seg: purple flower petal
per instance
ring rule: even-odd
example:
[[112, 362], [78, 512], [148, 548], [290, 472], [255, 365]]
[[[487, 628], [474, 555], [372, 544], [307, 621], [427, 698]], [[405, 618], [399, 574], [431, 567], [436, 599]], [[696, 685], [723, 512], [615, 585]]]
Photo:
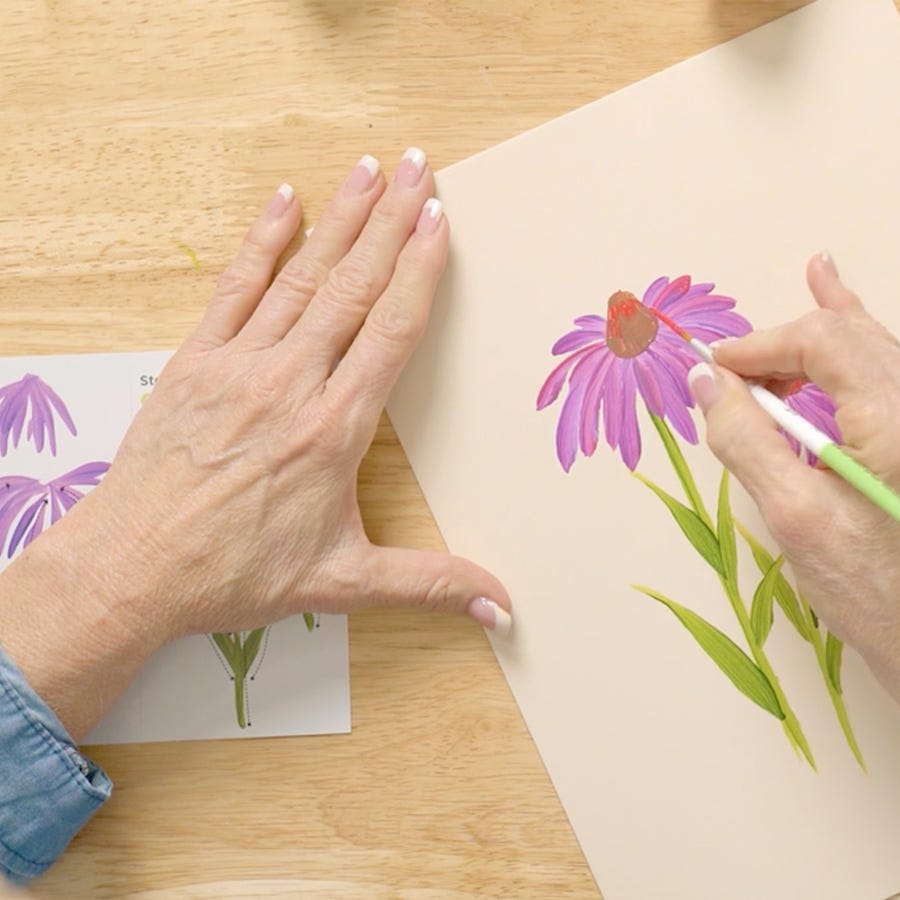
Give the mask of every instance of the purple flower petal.
[[587, 347], [573, 354], [558, 365], [549, 375], [539, 393], [537, 400], [537, 409], [541, 410], [556, 400], [565, 382], [567, 376], [571, 368], [580, 359], [597, 348]]
[[656, 306], [658, 300], [665, 288], [669, 283], [669, 278], [665, 276], [661, 276], [651, 283], [645, 291], [642, 300], [643, 304], [649, 306]]
[[64, 484], [95, 485], [99, 483], [100, 477], [106, 473], [110, 466], [110, 463], [101, 461], [95, 461], [83, 464], [55, 479], [51, 484]]
[[667, 311], [670, 306], [678, 300], [684, 297], [691, 285], [691, 279], [686, 274], [672, 280], [662, 291], [658, 296], [654, 305], [662, 311]]
[[578, 349], [588, 344], [602, 341], [604, 337], [604, 331], [600, 330], [589, 330], [585, 329], [581, 330], [572, 331], [561, 337], [552, 347], [551, 352], [554, 355], [565, 353]]
[[[835, 419], [836, 409], [834, 402], [818, 385], [808, 382], [785, 398], [785, 403], [830, 437], [835, 442], [840, 443], [841, 435]], [[793, 437], [782, 432], [787, 439], [794, 453], [813, 467], [819, 459], [807, 451]]]
[[8, 553], [8, 558], [12, 557], [27, 529], [32, 523], [35, 516], [39, 515], [43, 516], [43, 508], [46, 503], [46, 497], [42, 495], [29, 506], [20, 518], [13, 532], [9, 542]]
[[653, 359], [647, 352], [634, 358], [633, 369], [638, 389], [642, 398], [650, 411], [654, 414], [661, 417], [665, 414], [665, 405], [661, 388], [654, 372]]
[[609, 447], [614, 450], [618, 448], [622, 416], [622, 372], [624, 367], [621, 360], [616, 359], [608, 371], [604, 386], [602, 400], [602, 407], [604, 431]]
[[563, 405], [557, 427], [557, 456], [564, 470], [568, 472], [574, 462], [578, 443], [580, 414], [585, 393], [590, 382], [588, 375], [603, 359], [596, 360], [589, 356], [580, 360], [573, 371], [568, 395]]
[[607, 351], [600, 361], [600, 365], [592, 372], [591, 379], [583, 401], [579, 431], [581, 450], [585, 456], [591, 456], [595, 451], [599, 441], [599, 430], [600, 406], [603, 393], [604, 380], [609, 367], [615, 363], [616, 358], [611, 351]]
[[581, 328], [599, 330], [605, 332], [605, 319], [599, 315], [593, 314], [576, 317], [573, 324]]
[[46, 440], [52, 454], [56, 455], [56, 431], [54, 410], [72, 434], [76, 434], [75, 426], [64, 403], [52, 388], [35, 375], [27, 373], [23, 378], [0, 388], [0, 455], [6, 455], [11, 441], [13, 448], [18, 446], [24, 429], [27, 440], [32, 440], [38, 453], [43, 450]]
[[44, 395], [49, 402], [56, 410], [65, 425], [73, 436], [77, 436], [77, 430], [69, 412], [65, 404], [56, 392], [45, 382], [41, 382], [43, 389]]
[[55, 434], [52, 430], [52, 414], [45, 400], [38, 392], [31, 394], [32, 417], [30, 427], [30, 431], [35, 443], [36, 450], [40, 453], [44, 445], [46, 435], [49, 439], [52, 455], [56, 455]]
[[623, 367], [623, 388], [621, 397], [622, 415], [622, 420], [620, 440], [620, 451], [622, 459], [629, 470], [634, 471], [639, 460], [641, 452], [641, 439], [636, 414], [636, 392], [634, 371], [633, 367]]

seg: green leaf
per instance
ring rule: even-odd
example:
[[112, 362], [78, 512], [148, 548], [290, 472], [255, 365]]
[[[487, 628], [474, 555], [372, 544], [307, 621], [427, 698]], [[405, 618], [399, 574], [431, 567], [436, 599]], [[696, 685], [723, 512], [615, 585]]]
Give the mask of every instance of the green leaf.
[[[796, 594], [780, 571], [775, 579], [774, 592], [775, 600], [787, 618], [805, 641], [811, 641], [808, 625], [801, 610]], [[737, 528], [750, 548], [754, 559], [761, 574], [765, 575], [771, 567], [774, 561], [773, 557], [749, 532], [744, 526], [737, 522]]]
[[733, 586], [737, 586], [737, 556], [735, 530], [731, 511], [729, 495], [729, 474], [727, 469], [723, 469], [718, 498], [717, 519], [717, 532], [718, 544], [726, 580]]
[[643, 586], [633, 585], [635, 589], [649, 596], [666, 606], [693, 636], [711, 659], [742, 693], [762, 708], [782, 721], [785, 716], [771, 683], [762, 671], [745, 652], [726, 635], [697, 614], [653, 590]]
[[826, 665], [828, 676], [833, 686], [838, 694], [842, 694], [841, 673], [843, 646], [842, 641], [829, 632], [827, 635], [825, 651]]
[[315, 625], [315, 617], [312, 613], [308, 612], [304, 612], [302, 616], [308, 631], [313, 632]]
[[750, 614], [751, 628], [758, 645], [761, 646], [765, 643], [773, 623], [773, 605], [775, 590], [775, 585], [784, 561], [782, 556], [775, 560], [764, 574], [754, 593]]
[[655, 493], [669, 509], [684, 534], [699, 553], [715, 570], [719, 574], [725, 577], [725, 572], [717, 538], [712, 531], [697, 514], [654, 483], [636, 471], [634, 475]]
[[245, 672], [249, 672], [258, 653], [266, 628], [265, 627], [252, 630], [244, 640], [243, 649], [243, 664]]
[[230, 633], [215, 633], [211, 636], [224, 657], [233, 674], [236, 674], [236, 663], [237, 659], [236, 654], [238, 651], [234, 639]]
[[685, 492], [687, 498], [694, 511], [709, 528], [712, 524], [689, 468], [677, 441], [665, 421], [648, 410], [650, 418], [660, 437], [666, 451]]

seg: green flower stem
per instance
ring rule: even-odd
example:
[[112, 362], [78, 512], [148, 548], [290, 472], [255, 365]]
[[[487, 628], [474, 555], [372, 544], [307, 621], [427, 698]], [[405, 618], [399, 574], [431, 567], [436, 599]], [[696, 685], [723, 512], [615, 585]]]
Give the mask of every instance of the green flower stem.
[[[802, 753], [815, 771], [816, 767], [813, 755], [800, 724], [765, 653], [755, 638], [747, 609], [741, 597], [735, 576], [728, 577], [719, 575], [720, 581], [736, 616], [753, 657], [760, 669], [769, 680], [784, 714], [783, 726], [792, 745]], [[663, 419], [650, 413], [650, 416], [684, 490], [689, 503], [696, 513], [715, 535], [716, 528], [706, 508], [689, 467], [673, 434]]]
[[800, 593], [799, 600], [805, 618], [808, 624], [810, 636], [815, 652], [816, 658], [837, 717], [849, 746], [853, 754], [863, 771], [867, 773], [867, 767], [855, 737], [843, 697], [834, 684], [827, 668], [825, 644], [810, 606]]
[[748, 613], [736, 585], [720, 576], [720, 580], [741, 628], [754, 659], [771, 684], [785, 717], [782, 724], [789, 739], [793, 746], [802, 753], [812, 768], [817, 772], [817, 767], [810, 747], [800, 724], [763, 649], [758, 644], [753, 633]]
[[704, 523], [715, 533], [715, 526], [705, 506], [691, 471], [675, 438], [665, 420], [648, 411], [649, 416], [661, 439], [668, 456], [685, 491], [686, 496], [691, 506]]

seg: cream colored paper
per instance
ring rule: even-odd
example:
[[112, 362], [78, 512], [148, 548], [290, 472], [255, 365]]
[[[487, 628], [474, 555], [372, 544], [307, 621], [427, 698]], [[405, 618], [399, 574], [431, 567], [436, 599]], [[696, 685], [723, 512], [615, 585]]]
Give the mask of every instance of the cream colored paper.
[[[738, 299], [738, 310], [760, 327], [795, 317], [812, 307], [803, 276], [807, 256], [825, 246], [874, 312], [900, 334], [900, 21], [891, 0], [821, 0], [810, 7], [442, 172], [437, 180], [453, 229], [453, 254], [425, 340], [389, 404], [390, 415], [450, 549], [479, 561], [502, 577], [516, 603], [514, 633], [493, 645], [606, 899], [677, 898], [879, 900], [900, 889], [900, 713], [850, 650], [844, 664], [845, 697], [870, 773], [862, 774], [840, 732], [812, 654], [779, 614], [767, 647], [814, 749], [819, 773], [797, 760], [777, 722], [738, 693], [667, 610], [629, 588], [634, 581], [650, 585], [697, 611], [740, 642], [740, 634], [717, 582], [659, 503], [604, 444], [565, 475], [554, 457], [554, 433], [560, 405], [536, 413], [536, 392], [554, 364], [549, 348], [579, 314], [606, 313], [606, 298], [619, 287], [640, 294], [656, 276], [689, 274]], [[640, 470], [676, 494], [678, 485], [645, 415]], [[713, 508], [719, 466], [701, 443], [687, 458]], [[763, 529], [744, 497], [735, 497], [736, 510], [761, 537]], [[751, 593], [758, 576], [748, 555], [741, 556], [742, 576]]]

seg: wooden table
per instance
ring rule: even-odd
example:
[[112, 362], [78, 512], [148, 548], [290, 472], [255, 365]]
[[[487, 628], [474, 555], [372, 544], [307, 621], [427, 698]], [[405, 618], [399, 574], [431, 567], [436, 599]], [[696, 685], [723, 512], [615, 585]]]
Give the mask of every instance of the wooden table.
[[[0, 354], [172, 348], [192, 326], [251, 218], [283, 179], [294, 183], [313, 222], [340, 176], [365, 151], [391, 168], [408, 144], [419, 144], [438, 169], [803, 5], [802, 0], [456, 0], [153, 0], [8, 0], [0, 6]], [[485, 637], [472, 622], [425, 614], [370, 612], [350, 617], [353, 734], [344, 736], [95, 748], [92, 753], [117, 782], [114, 796], [35, 890], [43, 897], [148, 897], [299, 896], [355, 898], [597, 897], [597, 888]], [[386, 419], [360, 477], [361, 504], [374, 541], [440, 549], [442, 542]]]

